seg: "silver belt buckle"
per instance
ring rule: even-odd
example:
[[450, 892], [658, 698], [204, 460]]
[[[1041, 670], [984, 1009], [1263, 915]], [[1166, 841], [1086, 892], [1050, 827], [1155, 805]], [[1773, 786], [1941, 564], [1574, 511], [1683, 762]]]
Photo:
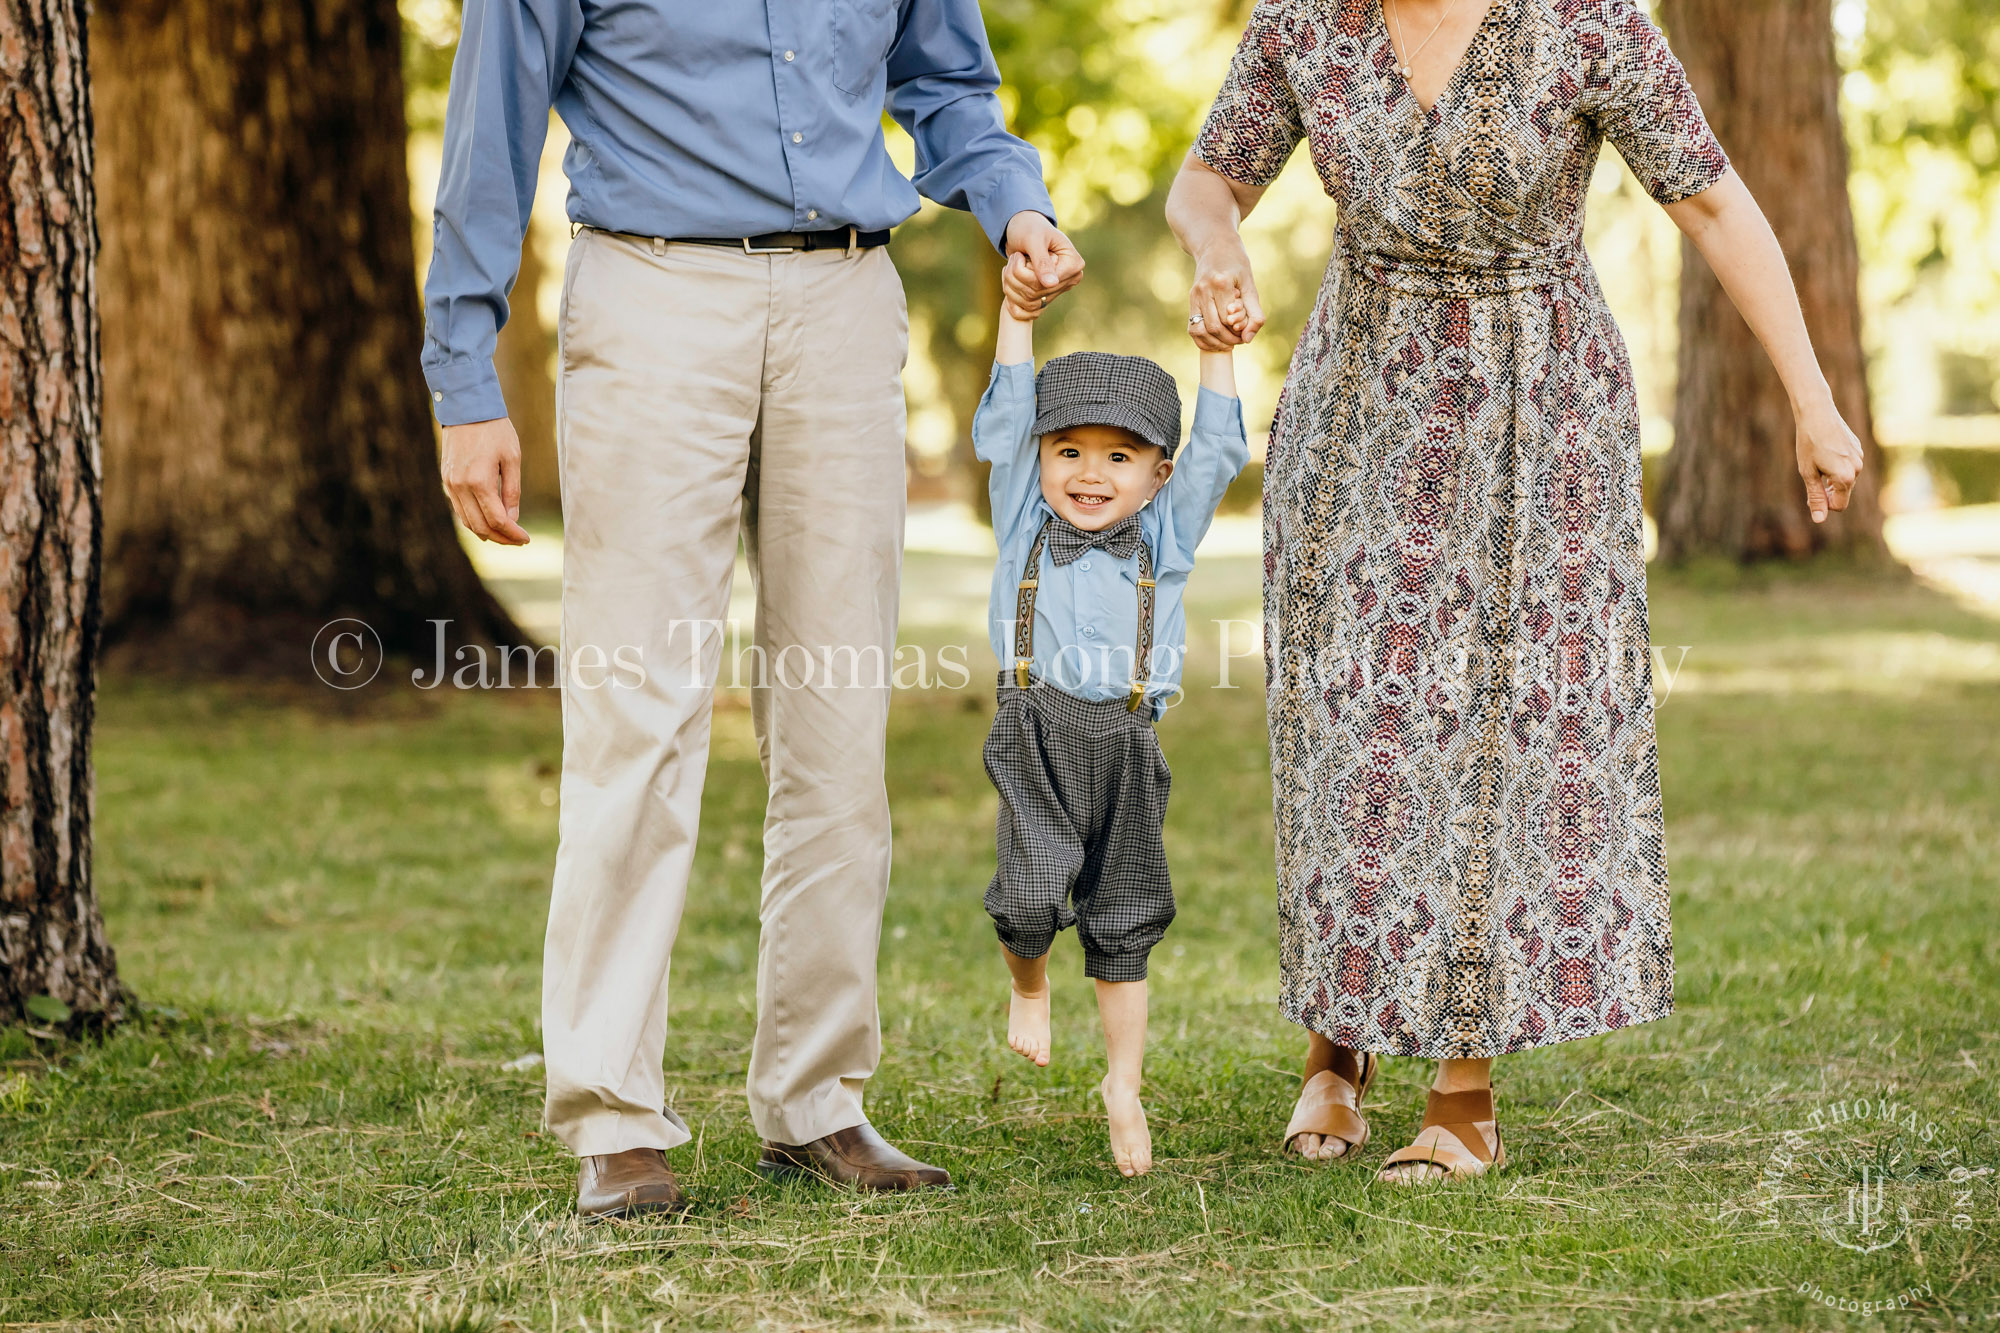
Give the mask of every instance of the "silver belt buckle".
[[779, 246], [775, 247], [752, 247], [750, 237], [743, 237], [741, 241], [743, 252], [747, 255], [788, 253], [798, 247]]

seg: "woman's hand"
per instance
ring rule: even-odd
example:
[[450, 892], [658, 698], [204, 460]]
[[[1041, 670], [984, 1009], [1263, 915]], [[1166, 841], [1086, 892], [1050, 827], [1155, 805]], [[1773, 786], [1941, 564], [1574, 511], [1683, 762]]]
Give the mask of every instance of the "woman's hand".
[[1216, 237], [1196, 255], [1196, 274], [1190, 294], [1189, 335], [1203, 351], [1224, 352], [1252, 340], [1265, 323], [1248, 254], [1239, 235], [1232, 229], [1225, 235]]
[[1813, 522], [1823, 524], [1829, 511], [1846, 510], [1855, 481], [1864, 464], [1861, 444], [1841, 416], [1830, 395], [1819, 404], [1797, 414], [1796, 456]]
[[1188, 334], [1204, 352], [1226, 352], [1251, 340], [1265, 323], [1249, 259], [1238, 229], [1265, 193], [1265, 187], [1245, 185], [1215, 172], [1190, 150], [1169, 192], [1165, 218], [1181, 246], [1196, 261], [1196, 274], [1190, 296]]

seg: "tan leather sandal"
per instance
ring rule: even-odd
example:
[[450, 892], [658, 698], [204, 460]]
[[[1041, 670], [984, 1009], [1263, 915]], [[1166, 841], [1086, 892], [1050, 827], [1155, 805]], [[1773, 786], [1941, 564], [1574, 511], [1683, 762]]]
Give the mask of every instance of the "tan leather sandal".
[[[1431, 1140], [1400, 1149], [1385, 1160], [1382, 1178], [1392, 1183], [1415, 1183], [1437, 1179], [1472, 1179], [1505, 1165], [1506, 1157], [1490, 1088], [1452, 1093], [1429, 1092], [1425, 1116], [1417, 1138]], [[1395, 1166], [1407, 1163], [1434, 1165], [1444, 1171], [1443, 1177], [1424, 1176], [1407, 1182], [1387, 1175]], [[1495, 1148], [1491, 1151], [1479, 1126], [1483, 1123], [1493, 1124]]]
[[1305, 1082], [1287, 1127], [1282, 1146], [1283, 1151], [1292, 1152], [1297, 1138], [1303, 1133], [1340, 1139], [1348, 1145], [1342, 1156], [1351, 1156], [1367, 1143], [1369, 1127], [1359, 1108], [1379, 1066], [1379, 1059], [1373, 1052], [1362, 1053], [1358, 1082], [1352, 1083], [1330, 1070], [1321, 1070]]

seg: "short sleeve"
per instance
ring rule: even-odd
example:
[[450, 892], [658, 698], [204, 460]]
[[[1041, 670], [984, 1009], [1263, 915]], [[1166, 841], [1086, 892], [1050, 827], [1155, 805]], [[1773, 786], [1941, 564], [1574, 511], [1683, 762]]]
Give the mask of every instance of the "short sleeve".
[[1607, 0], [1603, 23], [1584, 30], [1585, 106], [1605, 136], [1615, 146], [1652, 197], [1663, 205], [1678, 202], [1716, 185], [1729, 169], [1729, 160], [1709, 126], [1681, 64], [1660, 31], [1632, 0]]
[[1284, 67], [1285, 31], [1284, 13], [1290, 0], [1258, 0], [1221, 88], [1196, 141], [1194, 152], [1211, 169], [1239, 183], [1261, 187], [1274, 181], [1304, 134], [1295, 98]]

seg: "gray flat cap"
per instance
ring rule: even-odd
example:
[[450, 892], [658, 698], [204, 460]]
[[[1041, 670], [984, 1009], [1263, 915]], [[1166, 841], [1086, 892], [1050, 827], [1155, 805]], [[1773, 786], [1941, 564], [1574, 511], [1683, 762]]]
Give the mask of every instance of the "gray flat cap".
[[1176, 383], [1160, 366], [1146, 358], [1098, 352], [1079, 352], [1049, 360], [1041, 369], [1036, 384], [1037, 414], [1032, 430], [1037, 436], [1080, 425], [1103, 425], [1121, 428], [1174, 456], [1180, 441], [1181, 404]]

